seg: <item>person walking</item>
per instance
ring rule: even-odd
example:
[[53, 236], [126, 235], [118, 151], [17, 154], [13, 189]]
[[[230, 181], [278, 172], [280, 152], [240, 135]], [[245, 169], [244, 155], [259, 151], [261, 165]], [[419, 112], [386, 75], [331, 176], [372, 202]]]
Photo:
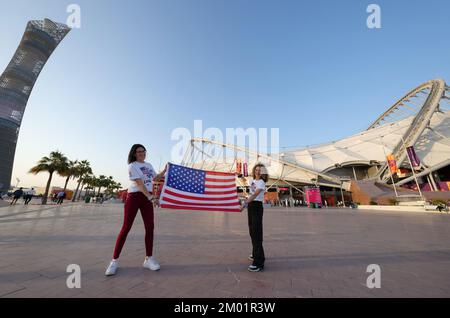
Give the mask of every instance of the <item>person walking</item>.
[[16, 204], [19, 199], [23, 196], [24, 192], [22, 186], [21, 188], [15, 191], [14, 191], [13, 195], [13, 199], [10, 204], [11, 205], [12, 205]]
[[31, 201], [35, 194], [35, 192], [34, 188], [32, 188], [26, 192], [25, 199], [25, 205], [28, 205]]
[[153, 255], [154, 215], [152, 199], [153, 182], [163, 179], [166, 172], [167, 165], [161, 173], [157, 174], [151, 164], [145, 161], [147, 152], [145, 147], [139, 143], [132, 146], [128, 156], [128, 172], [131, 183], [127, 191], [127, 196], [124, 207], [124, 219], [122, 227], [117, 238], [112, 259], [105, 272], [106, 276], [115, 275], [119, 266], [118, 259], [120, 255], [128, 234], [131, 229], [138, 210], [140, 210], [145, 228], [145, 242], [146, 256], [144, 260], [143, 267], [155, 271], [160, 269], [160, 265]]
[[24, 193], [23, 197], [24, 203], [24, 205], [27, 205], [28, 201], [27, 203], [28, 199], [28, 192], [31, 190], [25, 190]]
[[65, 192], [64, 191], [60, 191], [57, 195], [57, 204], [62, 204], [64, 200], [65, 196]]
[[253, 263], [248, 267], [248, 271], [253, 272], [261, 272], [264, 268], [265, 256], [263, 246], [263, 204], [265, 189], [265, 185], [268, 180], [267, 168], [262, 164], [257, 164], [253, 167], [252, 174], [252, 180], [250, 186], [250, 195], [245, 202], [248, 208], [248, 221], [249, 231], [252, 243], [252, 254], [248, 257]]

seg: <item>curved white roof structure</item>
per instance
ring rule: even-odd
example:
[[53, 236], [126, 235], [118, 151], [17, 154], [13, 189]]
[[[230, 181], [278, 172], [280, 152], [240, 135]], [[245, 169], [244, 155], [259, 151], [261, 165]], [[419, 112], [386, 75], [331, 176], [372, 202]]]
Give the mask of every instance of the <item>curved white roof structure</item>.
[[387, 177], [386, 168], [386, 155], [392, 153], [395, 157], [399, 166], [406, 161], [405, 145], [409, 146], [414, 145], [417, 154], [422, 162], [423, 168], [433, 167], [442, 163], [450, 158], [450, 117], [449, 102], [450, 90], [443, 80], [438, 79], [427, 82], [414, 89], [402, 98], [384, 113], [363, 132], [337, 141], [321, 145], [288, 152], [284, 154], [284, 159], [317, 171], [325, 172], [348, 165], [375, 165], [379, 162], [383, 164], [378, 175], [379, 179], [385, 181]]
[[[409, 167], [405, 147], [413, 145], [421, 162], [420, 171], [429, 172], [449, 164], [450, 158], [450, 89], [441, 78], [424, 83], [411, 91], [400, 99], [375, 120], [366, 130], [352, 136], [336, 141], [320, 145], [283, 152], [276, 158], [234, 145], [225, 144], [205, 139], [192, 139], [190, 148], [186, 153], [183, 164], [208, 170], [233, 171], [238, 157], [237, 153], [243, 153], [247, 156], [250, 168], [255, 162], [265, 162], [268, 167], [270, 176], [274, 183], [281, 182], [287, 183], [318, 184], [337, 187], [349, 188], [348, 180], [354, 176], [344, 174], [339, 170], [346, 167], [362, 167], [366, 170], [366, 178], [381, 182], [387, 182], [389, 178], [386, 159], [386, 154], [393, 154], [399, 167]], [[224, 163], [221, 159], [225, 149], [232, 150], [235, 154], [235, 161]]]
[[[397, 122], [389, 123], [379, 127], [365, 131], [343, 139], [318, 146], [285, 152], [283, 157], [287, 161], [295, 163], [313, 170], [324, 172], [329, 171], [336, 168], [336, 164], [343, 166], [347, 165], [362, 164], [370, 165], [371, 161], [385, 162], [386, 154], [392, 153], [410, 126], [414, 118], [412, 116]], [[433, 166], [450, 158], [450, 111], [446, 111], [442, 113], [437, 112], [433, 115], [430, 121], [430, 127], [433, 129], [427, 129], [421, 136], [415, 146], [416, 153], [424, 164], [428, 166]]]

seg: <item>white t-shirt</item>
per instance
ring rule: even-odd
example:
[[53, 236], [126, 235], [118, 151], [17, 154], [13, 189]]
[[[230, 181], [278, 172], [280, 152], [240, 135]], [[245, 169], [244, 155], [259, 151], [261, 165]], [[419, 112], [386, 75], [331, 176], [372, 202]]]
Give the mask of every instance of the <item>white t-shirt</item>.
[[153, 178], [157, 175], [152, 165], [146, 162], [142, 163], [136, 161], [131, 163], [128, 167], [129, 175], [129, 179], [132, 181], [127, 191], [130, 193], [140, 192], [139, 191], [137, 184], [134, 180], [138, 179], [142, 179], [147, 191], [152, 192], [153, 190]]
[[256, 191], [258, 189], [262, 189], [262, 190], [257, 196], [254, 200], [254, 201], [258, 201], [262, 202], [264, 201], [265, 183], [262, 179], [258, 179], [260, 180], [252, 180], [250, 186], [250, 195], [253, 195]]

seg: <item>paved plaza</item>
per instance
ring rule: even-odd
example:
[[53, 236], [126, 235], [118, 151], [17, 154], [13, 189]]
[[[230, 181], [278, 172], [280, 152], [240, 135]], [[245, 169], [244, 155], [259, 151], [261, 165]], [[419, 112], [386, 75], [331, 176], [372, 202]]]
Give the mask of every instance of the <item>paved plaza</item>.
[[[393, 212], [340, 209], [274, 208], [265, 210], [264, 221], [266, 260], [265, 272], [251, 273], [247, 271], [248, 257], [251, 247], [247, 227], [247, 213], [228, 213], [157, 210], [155, 217], [155, 255], [161, 263], [161, 271], [155, 272], [142, 268], [144, 253], [144, 227], [139, 214], [125, 246], [120, 261], [121, 267], [115, 277], [104, 277], [105, 268], [110, 260], [116, 237], [121, 225], [123, 209], [121, 204], [68, 204], [60, 206], [21, 205], [0, 207], [0, 297], [269, 297], [450, 297], [450, 214]], [[69, 289], [65, 283], [69, 274], [65, 271], [69, 264], [78, 264], [81, 268], [81, 289]], [[369, 289], [366, 285], [368, 264], [378, 264], [381, 269], [381, 289]]]

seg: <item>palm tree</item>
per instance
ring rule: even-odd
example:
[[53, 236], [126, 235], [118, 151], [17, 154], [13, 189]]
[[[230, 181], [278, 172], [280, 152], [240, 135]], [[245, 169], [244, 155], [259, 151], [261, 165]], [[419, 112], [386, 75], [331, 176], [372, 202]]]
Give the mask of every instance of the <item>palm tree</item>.
[[119, 183], [113, 180], [112, 179], [105, 192], [112, 196], [114, 196], [122, 187], [123, 186]]
[[42, 199], [42, 204], [46, 204], [49, 191], [52, 179], [54, 172], [59, 173], [63, 171], [68, 159], [65, 155], [58, 151], [52, 151], [48, 157], [46, 156], [43, 157], [38, 161], [36, 166], [32, 167], [29, 171], [29, 173], [37, 174], [43, 172], [48, 172], [49, 176], [46, 187], [44, 195]]
[[[77, 187], [75, 191], [75, 193], [72, 199], [72, 202], [74, 202], [76, 198], [81, 184], [85, 185], [84, 184], [83, 180], [86, 175], [92, 174], [92, 170], [90, 166], [90, 164], [87, 160], [83, 160], [77, 164], [75, 176], [78, 178], [78, 182]], [[81, 189], [80, 193], [81, 195], [82, 187]]]
[[86, 197], [90, 194], [90, 190], [93, 190], [94, 188], [93, 186], [87, 185], [86, 185], [85, 189], [86, 191], [85, 197], [86, 195]]
[[65, 185], [64, 186], [63, 191], [65, 192], [66, 189], [70, 178], [75, 178], [77, 173], [77, 168], [78, 160], [72, 161], [73, 160], [69, 160], [63, 168], [61, 172], [59, 173], [62, 177], [66, 177]]
[[121, 188], [122, 190], [122, 186], [121, 183], [117, 182], [118, 183], [115, 183], [113, 190], [113, 192], [116, 196]]
[[92, 195], [95, 196], [96, 191], [95, 190], [99, 185], [99, 178], [95, 177], [97, 176], [92, 175], [87, 181], [88, 181], [87, 185], [87, 189], [90, 190], [94, 190]]
[[112, 188], [110, 187], [113, 186], [114, 186], [115, 182], [112, 176], [109, 176], [104, 183], [104, 186], [108, 189]]
[[86, 175], [85, 175], [82, 180], [82, 185], [78, 198], [79, 199], [84, 186], [86, 186], [85, 189], [86, 191], [85, 196], [89, 195], [88, 194], [88, 190], [94, 189], [95, 179], [94, 175], [90, 173]]
[[91, 177], [92, 174], [87, 174], [82, 177], [80, 177], [79, 182], [81, 182], [81, 187], [78, 192], [78, 187], [80, 186], [77, 186], [77, 195], [76, 200], [80, 200], [81, 194], [84, 188], [84, 190], [86, 190], [85, 185], [87, 185], [88, 178]]
[[[101, 191], [102, 186], [103, 187], [107, 187], [109, 185], [110, 181], [106, 176], [102, 175], [100, 175], [99, 178], [96, 178], [96, 185], [98, 188], [97, 196], [99, 196]], [[110, 178], [112, 178], [111, 176]]]

